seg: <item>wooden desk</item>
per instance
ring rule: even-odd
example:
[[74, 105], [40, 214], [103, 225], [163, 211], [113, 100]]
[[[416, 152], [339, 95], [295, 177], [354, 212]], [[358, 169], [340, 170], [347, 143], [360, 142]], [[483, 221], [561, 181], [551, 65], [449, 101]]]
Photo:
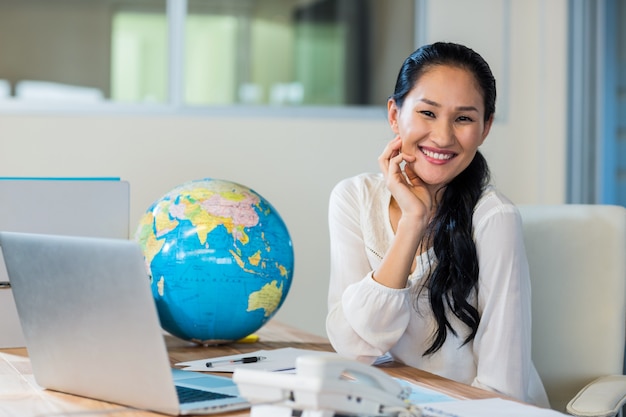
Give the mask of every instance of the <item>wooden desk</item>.
[[[14, 417], [71, 417], [78, 412], [81, 417], [101, 415], [105, 411], [107, 416], [118, 417], [157, 417], [163, 415], [150, 412], [134, 410], [117, 405], [42, 389], [36, 385], [25, 348], [0, 349], [0, 416]], [[248, 344], [237, 344], [209, 347], [201, 347], [166, 335], [166, 341], [172, 366], [179, 362], [226, 355], [250, 352], [262, 349], [270, 349], [286, 347], [328, 351], [332, 350], [327, 339], [306, 333], [277, 322], [271, 322], [257, 333], [260, 337], [259, 342]], [[390, 374], [439, 391], [455, 397], [468, 399], [493, 398], [495, 394], [442, 378], [429, 373], [395, 363], [381, 366]], [[249, 410], [220, 414], [229, 417], [249, 416]]]

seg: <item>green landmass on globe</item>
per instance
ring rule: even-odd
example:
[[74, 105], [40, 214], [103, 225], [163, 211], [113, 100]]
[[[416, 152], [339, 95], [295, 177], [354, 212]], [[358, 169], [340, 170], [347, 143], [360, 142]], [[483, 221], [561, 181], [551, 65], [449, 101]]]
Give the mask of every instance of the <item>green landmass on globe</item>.
[[161, 325], [166, 331], [180, 338], [202, 344], [224, 343], [240, 339], [259, 329], [277, 312], [287, 296], [292, 280], [294, 264], [293, 246], [287, 227], [274, 207], [259, 194], [245, 186], [229, 181], [208, 178], [185, 183], [175, 188], [153, 203], [141, 218], [134, 237], [142, 246]]

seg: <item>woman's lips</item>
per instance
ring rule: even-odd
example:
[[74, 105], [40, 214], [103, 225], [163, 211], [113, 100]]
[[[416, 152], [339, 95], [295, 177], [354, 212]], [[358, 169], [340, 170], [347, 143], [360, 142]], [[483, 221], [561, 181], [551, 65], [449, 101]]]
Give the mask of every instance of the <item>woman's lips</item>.
[[456, 153], [447, 151], [437, 151], [430, 149], [420, 147], [420, 151], [427, 157], [432, 160], [440, 162], [445, 162], [451, 159], [456, 156]]

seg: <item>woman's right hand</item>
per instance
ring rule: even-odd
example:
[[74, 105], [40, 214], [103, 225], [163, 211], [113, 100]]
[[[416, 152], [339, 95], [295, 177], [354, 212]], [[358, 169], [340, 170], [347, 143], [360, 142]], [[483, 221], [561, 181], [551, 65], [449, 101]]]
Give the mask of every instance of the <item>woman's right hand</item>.
[[391, 141], [386, 146], [378, 159], [379, 165], [386, 180], [386, 184], [396, 202], [401, 210], [403, 218], [409, 217], [419, 220], [424, 224], [428, 224], [433, 208], [433, 199], [427, 186], [413, 170], [411, 166], [417, 157], [412, 155], [408, 155], [401, 152], [402, 142], [401, 138], [398, 136]]

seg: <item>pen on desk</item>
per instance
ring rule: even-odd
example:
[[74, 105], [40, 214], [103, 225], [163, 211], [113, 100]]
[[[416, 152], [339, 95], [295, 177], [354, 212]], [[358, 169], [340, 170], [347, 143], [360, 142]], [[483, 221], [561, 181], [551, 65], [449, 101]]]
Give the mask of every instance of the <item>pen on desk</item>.
[[206, 367], [210, 368], [220, 364], [225, 364], [244, 363], [242, 364], [251, 363], [255, 363], [266, 359], [266, 357], [260, 356], [254, 356], [250, 357], [245, 357], [237, 359], [227, 360], [219, 360], [208, 362], [206, 363]]

